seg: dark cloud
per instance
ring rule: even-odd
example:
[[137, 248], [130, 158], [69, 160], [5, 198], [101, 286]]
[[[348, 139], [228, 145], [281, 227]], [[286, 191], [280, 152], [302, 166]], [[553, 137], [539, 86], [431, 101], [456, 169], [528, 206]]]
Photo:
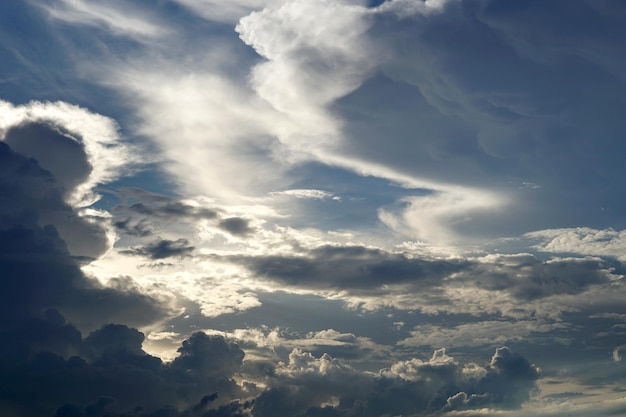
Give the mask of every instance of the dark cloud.
[[51, 174], [41, 169], [35, 161], [13, 153], [6, 144], [0, 143], [0, 190], [10, 200], [2, 200], [0, 223], [0, 374], [0, 414], [23, 417], [38, 416], [71, 416], [174, 415], [201, 415], [200, 410], [207, 410], [215, 399], [210, 392], [217, 392], [225, 399], [214, 406], [221, 407], [238, 396], [238, 387], [231, 378], [241, 364], [244, 351], [220, 337], [210, 337], [203, 334], [194, 335], [182, 345], [179, 357], [169, 365], [143, 351], [144, 334], [123, 324], [108, 324], [94, 331], [84, 338], [74, 324], [67, 323], [61, 311], [84, 329], [95, 328], [107, 320], [135, 324], [150, 324], [164, 317], [162, 306], [140, 292], [125, 278], [112, 279], [112, 287], [104, 288], [85, 277], [54, 227], [39, 225], [38, 210], [45, 210], [46, 205], [65, 207]]
[[403, 254], [390, 253], [379, 249], [372, 249], [361, 246], [331, 246], [327, 245], [313, 249], [302, 256], [270, 256], [248, 257], [231, 257], [230, 260], [241, 264], [250, 269], [254, 274], [275, 280], [289, 285], [316, 288], [329, 288], [363, 290], [369, 290], [395, 284], [409, 283], [418, 286], [434, 286], [440, 284], [443, 278], [466, 267], [469, 263], [461, 261], [434, 260], [411, 258]]
[[244, 236], [252, 232], [253, 229], [249, 226], [249, 221], [245, 219], [238, 217], [232, 217], [221, 220], [218, 224], [218, 227], [234, 235], [239, 236]]
[[467, 258], [445, 259], [410, 257], [406, 255], [358, 246], [320, 246], [296, 256], [233, 256], [224, 258], [247, 268], [256, 276], [266, 278], [294, 287], [317, 289], [349, 290], [353, 295], [389, 296], [407, 291], [419, 291], [428, 288], [428, 302], [443, 305], [450, 302], [436, 291], [447, 288], [464, 287], [474, 287], [500, 293], [507, 293], [521, 302], [545, 299], [552, 296], [581, 294], [591, 289], [610, 284], [618, 279], [621, 269], [616, 270], [617, 264], [596, 258], [558, 258], [543, 260], [529, 254], [509, 255], [490, 255], [480, 258]]
[[126, 203], [115, 207], [114, 210], [122, 213], [129, 212], [163, 219], [167, 219], [171, 218], [176, 219], [188, 218], [199, 219], [215, 219], [218, 215], [218, 211], [203, 207], [194, 206], [186, 203], [177, 198], [154, 193], [138, 188], [124, 188], [120, 192], [122, 198], [126, 200]]
[[59, 127], [43, 122], [33, 122], [11, 128], [6, 132], [3, 140], [15, 151], [23, 155], [36, 159], [42, 168], [52, 173], [58, 185], [67, 193], [87, 179], [92, 169], [83, 145], [68, 133], [62, 131]]
[[[82, 339], [79, 332], [71, 325], [63, 324], [56, 317], [31, 319], [22, 326], [16, 324], [11, 332], [2, 334], [0, 368], [3, 376], [0, 380], [0, 411], [4, 415], [29, 416], [52, 415], [63, 416], [155, 416], [160, 415], [183, 416], [201, 416], [210, 408], [227, 407], [231, 398], [241, 395], [232, 377], [243, 357], [243, 352], [234, 345], [219, 337], [211, 337], [199, 332], [184, 342], [178, 358], [170, 364], [164, 364], [159, 358], [146, 354], [141, 347], [145, 336], [137, 330], [121, 325], [106, 325]], [[27, 329], [31, 338], [24, 337]]]
[[[130, 323], [146, 323], [163, 316], [163, 311], [153, 300], [134, 291], [119, 292], [111, 288], [101, 288], [96, 281], [86, 279], [54, 225], [41, 225], [40, 212], [55, 211], [74, 217], [72, 209], [64, 203], [60, 190], [51, 174], [41, 169], [35, 160], [24, 157], [14, 152], [4, 143], [0, 141], [0, 187], [3, 197], [0, 207], [0, 268], [2, 275], [0, 282], [0, 312], [3, 317], [25, 317], [49, 308], [57, 308], [69, 317], [88, 327], [116, 317], [121, 319], [120, 308], [124, 310], [125, 320]], [[82, 231], [92, 231], [88, 224]], [[77, 217], [75, 222], [85, 222]], [[104, 233], [100, 228], [95, 229], [100, 233]]]
[[510, 293], [515, 298], [526, 301], [541, 299], [555, 295], [568, 294], [581, 294], [591, 287], [607, 284], [612, 281], [615, 277], [613, 268], [605, 262], [596, 258], [558, 258], [545, 261], [530, 255], [491, 256], [488, 262], [474, 264], [455, 277], [460, 280], [470, 282], [478, 287], [494, 291], [502, 291]]
[[[55, 176], [50, 171], [42, 169], [36, 159], [26, 157], [13, 151], [5, 142], [0, 142], [0, 177], [3, 201], [0, 207], [0, 221], [3, 228], [12, 225], [52, 225], [62, 237], [72, 255], [92, 257], [97, 257], [109, 248], [105, 229], [92, 219], [79, 216], [65, 201], [67, 186], [83, 180], [88, 171], [87, 167], [80, 164], [87, 164], [82, 148], [71, 139], [45, 125], [32, 124], [20, 127], [28, 132], [10, 130], [6, 136], [36, 155], [41, 154], [51, 167], [66, 177], [64, 185], [58, 183]], [[72, 159], [76, 156], [78, 168], [74, 171], [70, 168], [63, 168], [68, 165], [66, 157]], [[51, 151], [41, 144], [51, 141]], [[55, 151], [57, 142], [60, 143], [60, 151]], [[23, 140], [26, 145], [21, 145]]]
[[154, 260], [175, 257], [179, 257], [190, 256], [195, 248], [189, 245], [189, 240], [181, 238], [174, 241], [170, 240], [159, 240], [142, 247], [134, 247], [128, 250], [119, 251], [121, 253], [129, 255], [144, 256]]

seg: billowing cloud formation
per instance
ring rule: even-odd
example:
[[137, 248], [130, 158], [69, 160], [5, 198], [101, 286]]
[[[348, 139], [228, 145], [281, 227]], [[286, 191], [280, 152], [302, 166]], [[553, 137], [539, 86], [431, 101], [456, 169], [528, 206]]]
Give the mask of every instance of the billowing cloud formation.
[[40, 167], [34, 159], [27, 158], [14, 152], [4, 143], [0, 142], [0, 185], [5, 199], [0, 207], [0, 228], [2, 253], [0, 259], [2, 272], [2, 315], [6, 317], [15, 316], [19, 317], [42, 313], [42, 309], [56, 308], [77, 322], [89, 327], [102, 320], [112, 320], [123, 317], [127, 323], [147, 323], [162, 315], [154, 300], [133, 291], [123, 292], [102, 288], [96, 282], [85, 277], [54, 226], [45, 222], [46, 213], [57, 213], [57, 217], [73, 217], [73, 232], [87, 235], [78, 241], [96, 246], [94, 250], [99, 252], [103, 231], [98, 226], [89, 224], [86, 219], [77, 217], [72, 209], [64, 202], [62, 191], [51, 174]]
[[[490, 0], [232, 0], [112, 1], [26, 0], [0, 3], [0, 97], [0, 111], [0, 290], [0, 366], [11, 379], [0, 378], [0, 413], [10, 415], [266, 416], [495, 415], [500, 416], [623, 413], [624, 287], [624, 123], [626, 16], [622, 3], [606, 0], [555, 2]], [[121, 178], [145, 161], [156, 170]], [[539, 361], [548, 379], [540, 380], [537, 368], [513, 350]], [[131, 150], [130, 141], [146, 144], [141, 153]], [[593, 408], [582, 402], [605, 401]], [[494, 349], [491, 361], [481, 362]]]
[[[5, 101], [0, 101], [0, 136], [17, 146], [18, 150], [28, 156], [40, 157], [40, 165], [54, 173], [57, 180], [72, 193], [69, 202], [73, 205], [85, 206], [93, 203], [97, 196], [93, 191], [96, 185], [112, 181], [122, 175], [129, 163], [138, 161], [137, 156], [130, 153], [128, 146], [120, 142], [117, 125], [113, 120], [74, 105], [62, 102], [49, 103], [33, 102], [20, 106], [15, 106]], [[54, 147], [53, 153], [42, 152], [44, 146]], [[71, 159], [78, 158], [77, 162], [65, 163]]]
[[[327, 355], [317, 358], [305, 352], [294, 350], [289, 356], [289, 362], [276, 369], [275, 386], [261, 394], [256, 400], [253, 408], [255, 416], [339, 416], [426, 415], [443, 410], [485, 407], [516, 408], [532, 394], [540, 372], [524, 358], [512, 352], [507, 348], [498, 348], [486, 367], [471, 363], [463, 365], [445, 353], [445, 349], [437, 350], [428, 362], [415, 359], [397, 363], [377, 374], [358, 372]], [[333, 405], [319, 406], [324, 403]]]
[[49, 317], [25, 322], [8, 332], [3, 331], [1, 344], [3, 355], [0, 365], [3, 375], [15, 375], [11, 379], [2, 377], [0, 385], [3, 400], [0, 410], [6, 415], [32, 416], [37, 415], [61, 416], [76, 415], [135, 415], [148, 416], [158, 412], [178, 416], [178, 410], [196, 409], [198, 414], [179, 414], [184, 415], [198, 415], [206, 410], [208, 404], [220, 398], [219, 404], [232, 397], [241, 395], [238, 387], [231, 377], [241, 364], [243, 353], [238, 347], [218, 336], [209, 337], [202, 333], [196, 333], [182, 343], [177, 359], [165, 365], [159, 358], [146, 354], [141, 347], [145, 335], [124, 325], [106, 325], [82, 339], [80, 334], [72, 325], [64, 323], [59, 313], [49, 313]]
[[[244, 354], [240, 347], [222, 337], [196, 333], [183, 342], [175, 359], [167, 364], [143, 351], [144, 334], [122, 324], [107, 324], [93, 331], [84, 338], [75, 326], [67, 323], [58, 310], [83, 323], [83, 327], [120, 318], [107, 313], [121, 310], [125, 321], [133, 321], [133, 314], [146, 313], [154, 320], [157, 312], [154, 302], [142, 295], [102, 288], [86, 279], [69, 254], [53, 226], [39, 226], [36, 207], [57, 205], [68, 210], [52, 175], [39, 167], [36, 161], [15, 153], [5, 144], [0, 144], [2, 160], [2, 187], [16, 204], [2, 207], [0, 261], [3, 272], [2, 291], [1, 362], [2, 374], [14, 377], [0, 379], [1, 412], [19, 415], [122, 415], [129, 412], [143, 416], [164, 413], [174, 416], [205, 415], [241, 415], [246, 409], [256, 416], [325, 412], [340, 415], [378, 415], [382, 412], [418, 414], [453, 406], [472, 407], [478, 403], [507, 408], [519, 406], [532, 392], [538, 373], [526, 360], [505, 348], [498, 350], [487, 367], [462, 367], [441, 349], [427, 363], [416, 360], [396, 364], [378, 375], [356, 370], [325, 354], [319, 358], [295, 349], [286, 364], [276, 364], [270, 374], [251, 364], [242, 369]], [[338, 251], [339, 261], [346, 257], [381, 257], [377, 251], [352, 250]], [[240, 374], [254, 382], [238, 385], [233, 378]], [[156, 245], [148, 255], [154, 257], [167, 245]], [[314, 337], [345, 339], [332, 332]], [[332, 248], [322, 248], [326, 257], [334, 253]], [[269, 388], [263, 389], [256, 383], [262, 383]]]

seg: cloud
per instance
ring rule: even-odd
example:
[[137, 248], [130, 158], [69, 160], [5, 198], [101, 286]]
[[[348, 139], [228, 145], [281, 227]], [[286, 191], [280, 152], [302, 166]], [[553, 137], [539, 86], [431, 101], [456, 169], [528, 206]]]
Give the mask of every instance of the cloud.
[[[10, 204], [0, 210], [4, 212], [9, 211], [16, 215], [22, 211], [32, 211], [40, 225], [52, 224], [64, 240], [73, 255], [95, 258], [109, 249], [110, 244], [105, 225], [101, 217], [82, 215], [65, 202], [70, 199], [76, 187], [84, 183], [92, 170], [85, 154], [83, 146], [70, 137], [61, 133], [54, 127], [44, 124], [31, 123], [9, 129], [6, 133], [3, 146], [3, 158], [5, 163], [2, 174], [5, 185], [10, 188], [5, 197]], [[21, 153], [36, 160], [27, 161], [11, 151], [5, 144], [9, 145]]]
[[455, 190], [451, 189], [422, 196], [402, 198], [400, 208], [381, 208], [378, 212], [379, 219], [390, 228], [400, 234], [418, 240], [430, 242], [435, 242], [440, 245], [448, 243], [456, 244], [461, 243], [462, 236], [454, 230], [465, 223], [472, 223], [474, 215], [482, 216], [491, 211], [495, 213], [503, 209], [505, 202], [502, 197], [479, 190]]
[[[131, 153], [131, 148], [120, 140], [117, 124], [111, 119], [77, 106], [62, 102], [38, 102], [34, 101], [24, 105], [17, 106], [5, 101], [0, 101], [0, 135], [4, 138], [8, 134], [10, 143], [19, 143], [18, 147], [30, 157], [30, 152], [41, 157], [44, 168], [54, 171], [63, 185], [67, 186], [74, 185], [68, 202], [74, 207], [87, 207], [99, 198], [94, 189], [98, 185], [113, 181], [128, 171], [129, 164], [138, 162], [137, 156]], [[80, 157], [73, 169], [60, 161], [73, 155]], [[52, 154], [42, 153], [41, 148], [44, 143], [55, 148]], [[78, 170], [71, 173], [71, 169]]]
[[445, 348], [435, 351], [431, 359], [427, 361], [416, 359], [396, 363], [378, 374], [357, 371], [326, 355], [317, 358], [306, 352], [295, 350], [289, 355], [289, 361], [278, 367], [270, 389], [262, 393], [255, 401], [253, 411], [255, 416], [329, 415], [333, 416], [428, 415], [460, 404], [460, 399], [471, 398], [463, 403], [466, 408], [481, 408], [487, 406], [506, 409], [519, 407], [536, 389], [536, 381], [540, 376], [539, 371], [524, 358], [505, 347], [497, 349], [489, 364], [484, 367], [471, 363], [463, 365], [446, 354]]
[[[168, 365], [143, 351], [144, 334], [128, 325], [151, 325], [168, 315], [167, 306], [140, 292], [129, 282], [122, 279], [111, 280], [109, 288], [84, 275], [53, 225], [41, 224], [40, 212], [54, 210], [71, 215], [74, 211], [63, 199], [63, 188], [57, 184], [54, 175], [40, 167], [35, 159], [25, 157], [15, 152], [4, 142], [0, 142], [0, 188], [6, 198], [0, 206], [0, 318], [0, 392], [3, 399], [0, 411], [8, 415], [84, 415], [122, 415], [132, 412], [147, 416], [160, 409], [175, 412], [188, 410], [204, 411], [212, 406], [219, 407], [242, 395], [240, 388], [232, 378], [242, 363], [244, 353], [238, 346], [218, 336], [195, 334], [183, 343], [176, 358]], [[84, 330], [96, 329], [84, 338], [76, 326]], [[219, 392], [221, 400], [216, 400], [215, 392]]]
[[531, 255], [519, 254], [515, 255], [488, 255], [483, 258], [481, 263], [474, 264], [466, 278], [462, 272], [458, 277], [463, 280], [467, 278], [475, 282], [477, 287], [493, 291], [504, 291], [521, 300], [529, 301], [561, 294], [580, 294], [591, 287], [609, 283], [620, 279], [619, 275], [613, 274], [614, 270], [608, 265], [596, 258], [557, 258], [544, 261], [538, 259]]
[[[1, 71], [0, 90], [17, 104], [35, 97], [67, 100], [73, 95], [102, 114], [116, 115], [133, 140], [151, 141], [153, 153], [137, 152], [123, 141], [114, 120], [63, 102], [16, 105], [0, 101], [0, 134], [13, 153], [0, 146], [0, 178], [5, 204], [0, 203], [0, 258], [3, 280], [0, 364], [19, 380], [2, 382], [0, 393], [15, 400], [0, 405], [0, 414], [44, 414], [123, 415], [264, 415], [309, 416], [452, 415], [593, 414], [589, 406], [557, 404], [548, 396], [541, 412], [526, 404], [536, 390], [538, 369], [509, 349], [499, 348], [489, 363], [474, 365], [476, 351], [514, 342], [519, 350], [528, 346], [556, 374], [571, 359], [598, 381], [619, 381], [623, 331], [622, 218], [623, 199], [624, 65], [617, 57], [624, 48], [624, 14], [618, 3], [575, 0], [556, 6], [539, 1], [512, 5], [500, 0], [454, 1], [234, 0], [225, 5], [212, 0], [147, 3], [115, 0], [106, 4], [54, 0], [2, 7], [7, 24], [0, 54], [9, 69]], [[92, 209], [103, 184], [110, 184], [149, 159], [167, 176], [143, 185], [156, 193], [129, 187], [111, 195], [122, 200], [110, 214]], [[215, 327], [228, 337], [191, 335], [169, 365], [144, 353], [141, 333], [133, 325], [176, 343], [193, 329]], [[544, 254], [482, 254], [481, 246], [533, 230], [518, 241]], [[154, 324], [173, 313], [152, 297], [175, 297], [185, 316]], [[295, 323], [296, 330], [282, 327], [242, 328], [265, 320]], [[114, 240], [113, 224], [117, 242], [104, 259], [81, 269], [79, 263], [101, 256]], [[620, 412], [623, 402], [601, 403], [595, 412]], [[437, 349], [431, 359], [413, 358], [422, 349]], [[36, 25], [40, 43], [23, 34]], [[401, 331], [373, 327], [402, 322]], [[64, 380], [73, 392], [60, 392]], [[529, 410], [509, 411], [525, 403]]]
[[34, 122], [16, 126], [7, 130], [3, 139], [14, 150], [19, 153], [36, 159], [42, 168], [52, 173], [60, 187], [65, 191], [70, 192], [87, 179], [92, 170], [83, 145], [69, 134], [62, 133], [57, 126]]
[[584, 310], [594, 313], [614, 311], [614, 297], [610, 295], [620, 293], [623, 284], [620, 270], [598, 258], [556, 258], [544, 260], [529, 254], [469, 256], [456, 258], [427, 255], [422, 252], [398, 252], [347, 244], [343, 245], [294, 246], [291, 251], [281, 255], [239, 255], [233, 254], [207, 255], [212, 261], [229, 263], [247, 269], [250, 277], [261, 285], [268, 282], [273, 286], [278, 284], [282, 290], [293, 292], [303, 291], [342, 301], [350, 308], [369, 311], [379, 311], [392, 307], [399, 310], [420, 311], [425, 314], [469, 314], [476, 317], [504, 317], [517, 320], [542, 319], [526, 328], [520, 323], [518, 329], [522, 334], [541, 327], [542, 320], [561, 322], [563, 313]]
[[[119, 317], [118, 308], [125, 307], [123, 315], [128, 322], [145, 323], [163, 317], [163, 312], [154, 300], [131, 289], [124, 293], [99, 286], [97, 281], [86, 279], [54, 224], [47, 223], [47, 218], [71, 219], [71, 231], [79, 236], [69, 236], [86, 247], [87, 254], [99, 254], [106, 248], [106, 239], [104, 230], [80, 217], [64, 202], [62, 191], [51, 174], [40, 167], [34, 159], [27, 158], [12, 151], [7, 144], [0, 142], [0, 186], [6, 199], [0, 207], [0, 232], [3, 236], [0, 261], [3, 273], [2, 314], [21, 316], [36, 313], [45, 308], [56, 308], [85, 326], [93, 326], [94, 322]], [[63, 227], [70, 223], [66, 220], [59, 225]]]
[[409, 349], [417, 345], [435, 347], [444, 345], [451, 349], [485, 346], [490, 347], [531, 340], [536, 344], [545, 341], [552, 342], [559, 330], [566, 330], [569, 325], [559, 322], [535, 320], [495, 320], [493, 321], [478, 321], [466, 323], [460, 323], [452, 326], [425, 324], [416, 326], [410, 332], [411, 336], [398, 342], [398, 345], [403, 346]]
[[159, 21], [153, 16], [147, 16], [145, 8], [137, 8], [130, 2], [116, 2], [105, 5], [79, 1], [65, 0], [60, 0], [51, 5], [34, 3], [36, 6], [44, 9], [52, 19], [66, 23], [104, 29], [119, 36], [127, 36], [135, 39], [140, 38], [147, 40], [166, 36], [169, 31], [164, 21]]
[[[178, 356], [170, 364], [164, 364], [159, 358], [146, 354], [141, 347], [144, 337], [141, 332], [121, 325], [106, 325], [82, 339], [80, 333], [70, 325], [37, 318], [17, 330], [32, 332], [43, 328], [47, 333], [37, 341], [42, 345], [38, 347], [29, 339], [29, 344], [6, 338], [2, 340], [3, 357], [0, 367], [5, 375], [16, 373], [10, 381], [3, 377], [0, 384], [3, 394], [1, 410], [19, 415], [69, 415], [102, 415], [121, 416], [129, 413], [146, 417], [166, 412], [173, 416], [197, 415], [229, 403], [228, 399], [241, 394], [240, 389], [231, 378], [241, 364], [243, 352], [234, 345], [217, 336], [208, 336], [202, 333], [194, 334], [181, 345]], [[55, 338], [58, 343], [65, 342], [69, 353], [62, 354], [51, 350]], [[71, 339], [62, 339], [69, 331], [73, 332]], [[2, 336], [19, 336], [14, 333], [6, 333]]]
[[249, 14], [253, 11], [261, 10], [265, 8], [279, 5], [285, 2], [284, 0], [235, 0], [228, 3], [224, 4], [216, 0], [202, 0], [198, 1], [184, 0], [176, 0], [177, 2], [191, 9], [199, 15], [210, 21], [229, 23], [236, 23], [240, 18]]
[[405, 283], [420, 286], [435, 286], [446, 276], [463, 268], [464, 262], [410, 258], [403, 254], [397, 254], [359, 246], [334, 246], [326, 245], [317, 247], [299, 256], [259, 256], [253, 257], [233, 256], [226, 259], [249, 268], [253, 274], [261, 276], [297, 287], [325, 289], [350, 289], [354, 291], [365, 291]]
[[271, 195], [280, 196], [292, 196], [296, 198], [303, 199], [317, 199], [338, 198], [335, 196], [333, 194], [323, 190], [311, 189], [293, 189], [277, 192], [272, 192]]
[[598, 230], [586, 227], [581, 227], [577, 228], [557, 229], [550, 229], [527, 233], [523, 236], [537, 243], [532, 247], [543, 252], [602, 256], [607, 257], [613, 257], [623, 262], [626, 258], [623, 257], [624, 249], [626, 249], [626, 232], [609, 229]]
[[140, 256], [144, 256], [154, 260], [163, 259], [173, 257], [179, 257], [190, 256], [195, 249], [193, 246], [189, 246], [189, 240], [182, 238], [175, 241], [169, 240], [159, 240], [147, 245], [143, 247], [134, 247], [128, 250], [119, 251], [120, 253], [129, 255]]
[[118, 195], [122, 202], [114, 206], [111, 211], [113, 215], [112, 223], [119, 233], [136, 237], [148, 237], [165, 230], [173, 224], [197, 224], [206, 221], [217, 221], [220, 216], [220, 210], [208, 207], [192, 199], [182, 199], [150, 192], [137, 188], [124, 188], [119, 191]]
[[225, 230], [233, 235], [239, 236], [243, 236], [247, 235], [253, 231], [249, 224], [248, 220], [242, 218], [236, 217], [232, 217], [221, 220], [218, 224], [218, 227]]

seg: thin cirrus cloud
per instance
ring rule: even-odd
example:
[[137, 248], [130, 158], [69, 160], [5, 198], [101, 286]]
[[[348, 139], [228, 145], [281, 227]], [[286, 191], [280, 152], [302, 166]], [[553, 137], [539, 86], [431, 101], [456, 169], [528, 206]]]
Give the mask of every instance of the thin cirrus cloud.
[[1, 279], [0, 370], [0, 406], [1, 415], [100, 416], [444, 416], [597, 415], [623, 412], [623, 228], [623, 161], [625, 66], [622, 57], [626, 11], [619, 2], [582, 0], [554, 2], [487, 0], [408, 1], [322, 0], [276, 0], [121, 2], [19, 0], [1, 5], [0, 70], [0, 257]]

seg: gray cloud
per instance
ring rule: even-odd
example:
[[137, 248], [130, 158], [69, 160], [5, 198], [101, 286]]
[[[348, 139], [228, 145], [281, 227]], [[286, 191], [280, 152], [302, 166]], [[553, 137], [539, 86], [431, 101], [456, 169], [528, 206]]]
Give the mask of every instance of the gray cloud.
[[191, 255], [195, 248], [189, 245], [189, 240], [181, 238], [174, 241], [165, 239], [166, 240], [159, 240], [142, 247], [134, 247], [128, 250], [122, 250], [120, 253], [129, 255], [144, 256], [154, 260], [163, 259], [173, 257], [182, 257]]
[[[35, 160], [26, 158], [14, 152], [4, 143], [0, 142], [0, 188], [5, 198], [0, 206], [0, 268], [3, 272], [0, 308], [3, 317], [21, 317], [39, 313], [41, 309], [57, 308], [67, 315], [88, 327], [119, 315], [119, 308], [123, 306], [127, 322], [142, 323], [153, 321], [164, 313], [154, 300], [135, 291], [120, 292], [110, 288], [103, 288], [95, 281], [86, 278], [71, 255], [65, 243], [53, 225], [47, 224], [41, 225], [40, 212], [55, 211], [75, 218], [75, 222], [82, 222], [64, 202], [61, 190], [50, 173], [41, 169]], [[92, 228], [88, 225], [76, 230], [91, 232]], [[96, 232], [104, 234], [101, 229], [95, 228]]]
[[396, 284], [407, 283], [419, 286], [437, 286], [443, 278], [466, 267], [468, 262], [410, 258], [403, 254], [397, 254], [377, 249], [372, 249], [361, 246], [326, 246], [316, 247], [302, 256], [286, 256], [230, 257], [229, 260], [243, 265], [248, 268], [255, 274], [294, 286], [317, 288], [368, 290]]
[[118, 230], [126, 234], [137, 237], [146, 237], [158, 232], [162, 228], [169, 224], [190, 222], [206, 220], [214, 224], [217, 228], [225, 231], [234, 236], [246, 236], [253, 232], [249, 220], [241, 217], [224, 217], [225, 213], [220, 209], [193, 205], [178, 198], [153, 193], [137, 188], [125, 188], [120, 191], [119, 195], [124, 202], [114, 207], [112, 211], [115, 215], [113, 223]]
[[[213, 2], [163, 2], [149, 10], [140, 0], [87, 6], [65, 0], [53, 0], [40, 7], [33, 0], [0, 5], [1, 94], [22, 103], [34, 96], [54, 100], [74, 94], [135, 126], [158, 142], [182, 188], [229, 197], [241, 191], [259, 196], [270, 188], [285, 189], [298, 182], [303, 158], [319, 161], [319, 172], [328, 172], [324, 163], [335, 163], [358, 174], [346, 179], [345, 191], [370, 183], [357, 175], [406, 176], [435, 185], [460, 185], [493, 192], [512, 204], [483, 212], [480, 204], [435, 216], [427, 203], [407, 212], [404, 202], [435, 201], [436, 191], [399, 189], [380, 199], [371, 189], [358, 215], [345, 203], [334, 227], [344, 227], [347, 216], [359, 230], [339, 231], [351, 242], [382, 242], [371, 235], [377, 206], [392, 205], [405, 221], [440, 223], [463, 236], [502, 236], [544, 228], [590, 226], [581, 233], [528, 235], [543, 240], [542, 250], [622, 258], [621, 236], [605, 227], [625, 228], [623, 185], [625, 63], [622, 57], [626, 12], [617, 1], [519, 2], [488, 0], [427, 2], [389, 1], [368, 11], [353, 2], [278, 1], [239, 24], [241, 36], [272, 62], [247, 73], [260, 59], [232, 33], [233, 24], [217, 26], [190, 14], [193, 9], [209, 20], [236, 22], [239, 10], [263, 9], [263, 2], [242, 0], [224, 10]], [[284, 343], [307, 345], [283, 363], [247, 356], [229, 340], [197, 333], [184, 342], [175, 361], [168, 365], [142, 351], [143, 335], [128, 325], [151, 324], [164, 315], [160, 305], [136, 289], [127, 278], [111, 279], [112, 289], [85, 278], [76, 258], [95, 258], [108, 248], [100, 220], [79, 215], [65, 203], [68, 191], [98, 167], [88, 165], [83, 148], [66, 132], [45, 121], [12, 127], [3, 139], [19, 153], [39, 159], [39, 164], [0, 148], [0, 376], [0, 414], [71, 416], [333, 416], [430, 415], [455, 410], [454, 415], [486, 415], [489, 408], [514, 409], [533, 396], [539, 372], [526, 359], [503, 347], [485, 365], [461, 364], [439, 349], [430, 361], [405, 360], [377, 374], [357, 370], [327, 354], [364, 358], [369, 346], [346, 318], [342, 329]], [[623, 380], [623, 369], [610, 356], [623, 346], [623, 288], [620, 263], [592, 258], [542, 258], [526, 255], [455, 259], [422, 258], [359, 245], [318, 247], [291, 255], [241, 255], [219, 258], [244, 266], [270, 290], [277, 284], [292, 292], [294, 308], [280, 310], [275, 292], [264, 296], [264, 316], [253, 319], [328, 325], [334, 311], [319, 311], [322, 303], [300, 308], [302, 288], [358, 304], [368, 296], [384, 316], [420, 311], [411, 325], [423, 320], [403, 346], [412, 352], [470, 340], [474, 349], [491, 336], [532, 346], [539, 332], [578, 338], [569, 348], [546, 353], [545, 346], [533, 346], [532, 354], [559, 366], [568, 360], [588, 373], [588, 384]], [[197, 243], [184, 240], [186, 230], [161, 232], [208, 224], [211, 232], [249, 238], [257, 223], [246, 213], [193, 205], [187, 200], [127, 188], [111, 219], [129, 253], [153, 259], [190, 255]], [[624, 412], [623, 400], [605, 406], [492, 413], [500, 415], [592, 415]], [[318, 227], [328, 231], [326, 219], [304, 211], [280, 221], [284, 227]], [[130, 112], [115, 107], [88, 79], [127, 94]], [[323, 176], [311, 175], [307, 188], [326, 189]], [[504, 313], [529, 318], [502, 322]], [[442, 199], [446, 210], [458, 201]], [[221, 325], [223, 317], [212, 317], [211, 325]], [[78, 329], [96, 329], [84, 338]], [[438, 4], [431, 13], [414, 12]], [[293, 205], [279, 214], [294, 214]], [[244, 320], [233, 314], [223, 320]]]
[[[71, 253], [78, 256], [97, 257], [108, 249], [108, 242], [104, 228], [87, 217], [81, 217], [65, 202], [64, 195], [67, 189], [57, 183], [56, 178], [48, 171], [42, 169], [36, 160], [24, 157], [13, 151], [5, 142], [0, 142], [0, 156], [2, 163], [0, 170], [0, 180], [3, 186], [3, 203], [0, 207], [0, 220], [3, 226], [23, 224], [29, 226], [38, 226], [52, 225], [61, 236]], [[60, 135], [51, 130], [38, 125], [29, 132], [33, 138], [39, 137], [35, 134]], [[54, 162], [58, 168], [64, 165], [62, 161], [63, 157], [72, 157], [62, 152], [57, 154], [49, 152], [51, 160], [60, 159]], [[81, 176], [69, 178], [76, 173], [66, 170], [67, 181], [79, 180]], [[66, 137], [60, 136], [59, 141], [70, 141]], [[43, 141], [52, 139], [43, 136]], [[36, 152], [43, 152], [40, 148]]]
[[170, 364], [164, 364], [159, 358], [146, 354], [141, 347], [145, 336], [135, 329], [120, 325], [106, 325], [82, 339], [79, 331], [57, 317], [33, 319], [13, 327], [12, 331], [2, 333], [0, 370], [5, 377], [0, 378], [0, 392], [3, 399], [0, 410], [20, 416], [48, 415], [65, 416], [110, 416], [137, 415], [146, 417], [159, 415], [186, 416], [202, 415], [210, 408], [217, 408], [229, 403], [229, 399], [242, 394], [231, 377], [241, 364], [243, 353], [237, 346], [219, 337], [210, 337], [198, 332], [182, 343], [179, 356]]
[[188, 204], [177, 198], [149, 192], [139, 188], [124, 188], [118, 193], [123, 202], [113, 207], [112, 212], [115, 216], [112, 224], [120, 231], [131, 236], [146, 237], [158, 232], [161, 228], [170, 223], [179, 222], [218, 219], [219, 211], [203, 207], [199, 207]]
[[249, 226], [249, 221], [245, 219], [238, 217], [232, 217], [221, 220], [218, 224], [218, 227], [229, 232], [230, 233], [237, 236], [244, 236], [252, 232], [253, 229]]
[[613, 272], [613, 268], [600, 259], [592, 258], [559, 258], [543, 261], [531, 255], [517, 255], [487, 256], [488, 262], [474, 264], [456, 277], [461, 280], [471, 282], [479, 288], [483, 288], [491, 291], [506, 292], [518, 299], [526, 301], [535, 300], [562, 294], [580, 294], [592, 287], [610, 283], [618, 278]]
[[3, 140], [15, 151], [23, 155], [36, 159], [40, 166], [47, 171], [51, 172], [60, 188], [66, 193], [72, 191], [74, 187], [84, 182], [88, 177], [92, 169], [82, 143], [52, 124], [41, 122], [32, 122], [10, 128], [5, 134]]

